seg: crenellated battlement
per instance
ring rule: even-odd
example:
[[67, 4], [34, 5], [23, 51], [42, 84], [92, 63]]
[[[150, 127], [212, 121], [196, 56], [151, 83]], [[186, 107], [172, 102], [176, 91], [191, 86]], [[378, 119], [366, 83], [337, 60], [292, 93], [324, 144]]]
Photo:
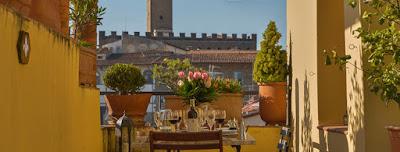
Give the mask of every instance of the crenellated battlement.
[[118, 35], [116, 31], [111, 31], [111, 35], [106, 35], [106, 31], [99, 31], [99, 41], [103, 40], [107, 41], [107, 39], [111, 39], [118, 40], [131, 37], [138, 37], [155, 39], [166, 40], [170, 39], [173, 40], [210, 40], [231, 41], [256, 41], [257, 39], [257, 34], [253, 34], [249, 35], [245, 34], [241, 34], [241, 37], [238, 37], [238, 34], [234, 33], [229, 35], [225, 33], [220, 34], [214, 33], [210, 34], [204, 33], [199, 34], [197, 33], [188, 33], [190, 34], [183, 33], [161, 32], [154, 32], [156, 33], [148, 32], [141, 33], [139, 32], [135, 32], [132, 34], [128, 33], [130, 32], [125, 31], [120, 35]]

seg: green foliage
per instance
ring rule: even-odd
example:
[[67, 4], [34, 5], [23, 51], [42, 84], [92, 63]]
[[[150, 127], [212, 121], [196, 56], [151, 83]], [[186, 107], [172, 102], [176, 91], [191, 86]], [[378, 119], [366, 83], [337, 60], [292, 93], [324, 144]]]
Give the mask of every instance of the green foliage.
[[242, 87], [239, 81], [238, 80], [234, 80], [225, 78], [226, 79], [216, 79], [215, 81], [215, 85], [214, 85], [217, 90], [218, 93], [241, 93], [242, 91]]
[[165, 85], [173, 91], [176, 92], [178, 87], [177, 83], [179, 79], [178, 74], [179, 71], [188, 72], [189, 70], [193, 70], [194, 68], [191, 64], [189, 59], [179, 60], [181, 59], [167, 59], [167, 58], [160, 64], [155, 64], [152, 70], [153, 74], [153, 77], [156, 81], [156, 85], [161, 85], [159, 84]]
[[125, 95], [129, 93], [134, 93], [140, 90], [140, 89], [145, 83], [145, 79], [143, 75], [141, 73], [140, 69], [130, 64], [115, 64], [107, 68], [103, 77], [103, 80], [106, 86], [116, 91], [121, 95]]
[[282, 50], [282, 46], [278, 45], [279, 39], [281, 38], [281, 34], [277, 30], [277, 28], [274, 21], [271, 21], [263, 34], [263, 39], [260, 44], [261, 46], [261, 51], [258, 52], [255, 61], [253, 71], [253, 80], [259, 83], [282, 82], [286, 81], [286, 77], [288, 72], [287, 65], [286, 53]]
[[196, 71], [194, 72], [189, 71], [187, 75], [187, 76], [180, 77], [176, 84], [178, 84], [177, 93], [179, 96], [183, 97], [185, 102], [189, 104], [190, 99], [196, 99], [196, 104], [199, 103], [210, 102], [216, 98], [217, 94], [217, 90], [214, 86], [216, 82], [205, 72]]
[[[367, 65], [362, 68], [364, 69], [371, 91], [379, 95], [384, 102], [387, 103], [392, 101], [400, 103], [400, 93], [399, 89], [400, 81], [400, 69], [399, 65], [400, 59], [400, 33], [399, 29], [400, 23], [400, 2], [397, 0], [373, 0], [364, 3], [371, 9], [364, 11], [362, 16], [363, 26], [359, 28], [355, 31], [355, 35], [363, 41], [363, 55], [368, 56]], [[357, 6], [357, 2], [354, 0], [349, 0], [349, 3], [353, 8]], [[342, 59], [340, 62], [346, 62], [350, 57], [338, 57]], [[334, 57], [328, 55], [328, 58], [334, 58]]]
[[[100, 6], [99, 8], [98, 4], [98, 0], [71, 0], [70, 3], [71, 7], [70, 8], [70, 12], [69, 14], [71, 23], [72, 23], [70, 26], [73, 30], [71, 34], [78, 42], [78, 44], [82, 44], [84, 46], [88, 46], [88, 43], [81, 40], [81, 35], [87, 26], [92, 25], [100, 25], [103, 23], [101, 22], [102, 18], [101, 17], [105, 14], [106, 8]], [[92, 45], [97, 45], [95, 44], [89, 44]]]
[[349, 55], [340, 56], [338, 55], [337, 54], [335, 50], [329, 51], [331, 52], [324, 50], [323, 52], [325, 56], [325, 65], [332, 65], [332, 59], [334, 65], [338, 65], [341, 70], [343, 70], [344, 69], [346, 64], [347, 64], [349, 59], [351, 59], [351, 56]]

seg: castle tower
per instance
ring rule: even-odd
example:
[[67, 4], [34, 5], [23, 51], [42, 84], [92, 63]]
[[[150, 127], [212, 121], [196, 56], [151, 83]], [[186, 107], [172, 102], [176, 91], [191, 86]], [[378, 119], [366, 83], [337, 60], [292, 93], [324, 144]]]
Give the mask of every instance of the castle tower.
[[172, 0], [147, 0], [147, 32], [172, 32], [172, 5]]

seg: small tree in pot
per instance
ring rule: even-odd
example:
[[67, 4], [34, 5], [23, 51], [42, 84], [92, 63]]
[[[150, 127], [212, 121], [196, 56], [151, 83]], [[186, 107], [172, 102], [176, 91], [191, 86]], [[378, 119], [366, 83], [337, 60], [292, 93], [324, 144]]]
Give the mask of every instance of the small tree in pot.
[[140, 69], [130, 64], [114, 64], [106, 70], [103, 79], [105, 86], [117, 92], [114, 94], [106, 95], [106, 101], [108, 108], [108, 113], [110, 117], [118, 118], [122, 116], [124, 111], [128, 117], [133, 118], [138, 118], [142, 119], [146, 113], [147, 107], [149, 103], [152, 94], [148, 93], [143, 93], [139, 94], [137, 93], [140, 89], [145, 83], [145, 79], [141, 73]]
[[[158, 64], [154, 64], [153, 69], [153, 78], [155, 79], [157, 87], [159, 87], [163, 85], [165, 86], [173, 92], [176, 93], [178, 90], [178, 83], [177, 83], [179, 79], [178, 72], [181, 71], [187, 72], [195, 69], [192, 64], [191, 64], [189, 59], [171, 59], [165, 58], [162, 63]], [[179, 96], [171, 95], [166, 95], [165, 97], [164, 95], [165, 103], [165, 109], [179, 110], [184, 109], [186, 105], [183, 102], [183, 98]]]
[[281, 36], [276, 27], [275, 22], [271, 21], [263, 34], [263, 39], [260, 44], [261, 46], [261, 51], [258, 52], [254, 63], [253, 74], [253, 80], [259, 84], [260, 106], [260, 114], [261, 118], [269, 124], [284, 124], [286, 117], [286, 77], [288, 72], [287, 65], [286, 53], [282, 51], [282, 47], [278, 43]]

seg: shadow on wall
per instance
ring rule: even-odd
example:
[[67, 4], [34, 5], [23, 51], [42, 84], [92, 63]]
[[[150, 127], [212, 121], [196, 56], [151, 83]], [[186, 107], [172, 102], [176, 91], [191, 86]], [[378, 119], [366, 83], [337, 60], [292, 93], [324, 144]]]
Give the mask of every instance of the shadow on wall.
[[300, 131], [299, 126], [300, 126], [299, 119], [299, 113], [298, 115], [299, 109], [299, 83], [297, 78], [296, 77], [295, 84], [295, 103], [296, 111], [295, 109], [296, 116], [296, 120], [295, 118], [296, 123], [295, 124], [296, 128], [295, 133], [296, 137], [295, 139], [295, 143], [294, 148], [295, 146], [296, 152], [300, 151], [299, 150], [299, 142], [300, 144], [299, 140], [300, 138], [299, 129]]
[[[307, 79], [307, 75], [305, 75], [304, 86], [304, 102], [303, 115], [300, 119], [300, 96], [299, 81], [296, 77], [295, 82], [295, 111], [296, 115], [295, 124], [296, 128], [295, 133], [296, 138], [295, 139], [295, 147], [296, 151], [300, 151], [300, 147], [302, 147], [302, 151], [309, 152], [313, 150], [312, 139], [312, 126], [311, 111], [310, 107], [309, 88], [309, 84]], [[301, 118], [301, 123], [300, 121]]]
[[[353, 145], [351, 151], [364, 151], [363, 145], [364, 145], [364, 111], [364, 101], [363, 84], [359, 84], [363, 82], [363, 80], [362, 73], [357, 73], [361, 71], [356, 67], [362, 67], [361, 62], [359, 66], [356, 59], [355, 61], [354, 59], [353, 65], [349, 65], [354, 66], [354, 70], [352, 72], [351, 81], [352, 89], [348, 91], [348, 99], [353, 103], [347, 103], [352, 105], [348, 107], [348, 111], [349, 121], [348, 125], [349, 129], [348, 139], [350, 144]], [[361, 58], [362, 54], [362, 51], [359, 51], [359, 55]], [[348, 74], [350, 74], [349, 71]], [[362, 76], [357, 76], [360, 75]]]
[[313, 151], [312, 138], [312, 124], [311, 111], [311, 107], [309, 93], [309, 84], [307, 76], [307, 71], [305, 71], [304, 90], [303, 88], [304, 94], [304, 101], [303, 116], [301, 122], [302, 127], [301, 128], [301, 133], [302, 137], [301, 138], [301, 142], [303, 149], [303, 151], [309, 152]]

